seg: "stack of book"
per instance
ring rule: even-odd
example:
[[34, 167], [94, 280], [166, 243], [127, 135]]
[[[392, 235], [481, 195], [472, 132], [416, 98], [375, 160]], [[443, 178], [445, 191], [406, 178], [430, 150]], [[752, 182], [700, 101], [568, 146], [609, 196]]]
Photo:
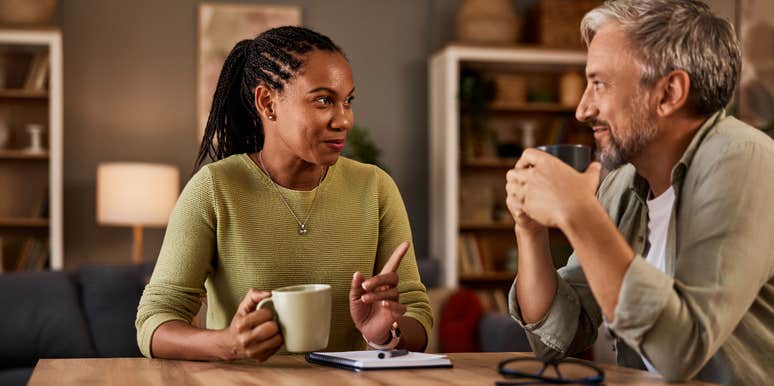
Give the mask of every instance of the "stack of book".
[[478, 238], [475, 234], [469, 233], [461, 233], [458, 237], [458, 244], [460, 271], [463, 275], [484, 273], [492, 270], [492, 263], [484, 249], [484, 244], [480, 243]]

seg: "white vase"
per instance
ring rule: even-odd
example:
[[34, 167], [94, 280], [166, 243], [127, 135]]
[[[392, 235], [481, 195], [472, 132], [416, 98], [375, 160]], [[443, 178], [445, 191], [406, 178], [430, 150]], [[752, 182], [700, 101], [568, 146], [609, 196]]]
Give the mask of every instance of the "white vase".
[[30, 144], [26, 151], [33, 153], [39, 153], [44, 151], [42, 138], [43, 130], [43, 126], [39, 124], [28, 124], [27, 127], [27, 131], [30, 136]]

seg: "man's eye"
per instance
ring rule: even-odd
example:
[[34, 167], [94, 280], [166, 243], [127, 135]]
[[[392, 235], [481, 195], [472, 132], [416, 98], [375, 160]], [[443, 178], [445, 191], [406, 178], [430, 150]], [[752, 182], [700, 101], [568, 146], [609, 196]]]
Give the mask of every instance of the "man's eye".
[[354, 96], [351, 96], [345, 99], [345, 104], [350, 105], [352, 104], [355, 98]]
[[330, 98], [326, 96], [322, 96], [317, 98], [314, 100], [318, 103], [327, 105], [332, 103], [331, 98]]

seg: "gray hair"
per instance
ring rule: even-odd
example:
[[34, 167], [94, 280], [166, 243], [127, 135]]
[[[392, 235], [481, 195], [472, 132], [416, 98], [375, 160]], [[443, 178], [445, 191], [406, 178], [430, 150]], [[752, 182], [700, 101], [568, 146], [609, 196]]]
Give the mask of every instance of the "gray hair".
[[642, 67], [641, 83], [650, 86], [673, 70], [683, 70], [689, 75], [691, 84], [688, 98], [688, 106], [692, 112], [700, 116], [706, 116], [725, 107], [731, 99], [740, 76], [741, 60], [740, 50], [733, 26], [729, 22], [714, 15], [706, 4], [697, 0], [620, 0], [609, 1], [587, 13], [581, 22], [581, 36], [588, 47], [599, 28], [611, 22], [619, 24], [629, 38], [633, 55]]

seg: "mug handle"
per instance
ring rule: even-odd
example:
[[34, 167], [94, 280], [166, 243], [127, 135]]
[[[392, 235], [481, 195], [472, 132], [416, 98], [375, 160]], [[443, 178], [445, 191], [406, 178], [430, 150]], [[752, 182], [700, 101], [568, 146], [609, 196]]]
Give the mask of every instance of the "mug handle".
[[[273, 305], [273, 297], [269, 297], [262, 300], [257, 304], [256, 309], [257, 310], [259, 310], [263, 308], [271, 308], [273, 314], [275, 311]], [[270, 303], [272, 304], [270, 305], [266, 305]]]

